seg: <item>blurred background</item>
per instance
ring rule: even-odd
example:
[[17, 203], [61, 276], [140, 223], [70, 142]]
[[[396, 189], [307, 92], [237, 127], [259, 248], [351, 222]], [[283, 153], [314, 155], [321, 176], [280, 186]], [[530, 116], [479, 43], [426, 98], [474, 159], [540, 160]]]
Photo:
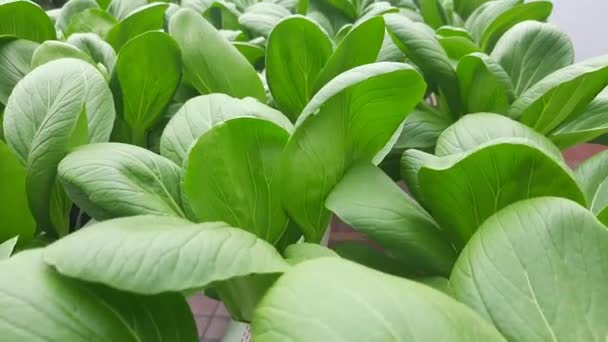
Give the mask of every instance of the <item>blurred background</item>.
[[573, 42], [575, 48], [577, 61], [600, 55], [608, 54], [608, 40], [605, 36], [605, 32], [607, 32], [608, 24], [605, 17], [608, 12], [608, 1], [604, 0], [553, 0], [554, 8], [552, 16], [550, 20], [564, 31], [569, 34]]
[[[554, 10], [550, 21], [554, 23], [567, 33], [568, 33], [573, 41], [576, 51], [576, 60], [579, 61], [598, 55], [608, 54], [608, 39], [602, 36], [608, 27], [608, 23], [604, 17], [608, 12], [608, 0], [553, 0], [554, 6]], [[36, 0], [40, 5], [48, 9], [59, 7], [63, 5], [68, 0]]]

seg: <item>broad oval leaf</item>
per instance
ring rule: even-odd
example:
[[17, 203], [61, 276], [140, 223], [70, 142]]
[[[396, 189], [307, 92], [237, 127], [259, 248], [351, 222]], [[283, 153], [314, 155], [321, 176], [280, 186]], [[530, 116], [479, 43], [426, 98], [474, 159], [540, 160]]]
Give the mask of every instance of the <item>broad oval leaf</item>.
[[347, 35], [343, 38], [338, 46], [316, 78], [314, 85], [313, 93], [317, 91], [333, 78], [348, 70], [361, 65], [372, 63], [376, 60], [384, 39], [385, 29], [384, 22], [381, 16], [374, 17], [362, 22], [349, 31]]
[[448, 117], [431, 109], [425, 108], [415, 108], [406, 118], [401, 135], [393, 147], [393, 151], [401, 151], [412, 148], [428, 150], [432, 149], [436, 144], [438, 138], [444, 130], [445, 130], [453, 123]]
[[[512, 203], [529, 198], [547, 196], [564, 197], [585, 204], [585, 198], [571, 172], [564, 164], [556, 161], [555, 157], [547, 154], [528, 138], [500, 138], [493, 140], [467, 152], [443, 157], [427, 156], [418, 167], [418, 173], [410, 173], [405, 182], [417, 184], [417, 196], [423, 205], [437, 221], [457, 248], [461, 249], [484, 221], [494, 213]], [[412, 168], [411, 163], [419, 163], [420, 158], [417, 154], [406, 151], [402, 160], [402, 166]]]
[[112, 95], [102, 75], [91, 64], [75, 59], [60, 59], [40, 66], [27, 75], [23, 79], [15, 88], [9, 99], [4, 116], [4, 134], [8, 144], [27, 168], [27, 189], [31, 210], [39, 224], [45, 229], [55, 226], [55, 230], [64, 228], [51, 223], [52, 196], [55, 191], [57, 165], [71, 147], [89, 142], [98, 142], [107, 141], [112, 130], [115, 113]]
[[[315, 81], [326, 64], [332, 54], [332, 44], [328, 36], [320, 26], [305, 17], [293, 16], [282, 21], [274, 27], [269, 37], [266, 52], [266, 74], [268, 86], [277, 105], [291, 120], [295, 121], [314, 94]], [[299, 39], [293, 39], [296, 35]]]
[[166, 33], [160, 32], [147, 32], [132, 39], [122, 47], [118, 56], [115, 69], [115, 91], [121, 101], [119, 116], [122, 122], [126, 123], [130, 137], [129, 142], [141, 146], [146, 147], [148, 131], [160, 120], [164, 110], [171, 100], [181, 79], [181, 56], [179, 48], [174, 39]]
[[462, 57], [475, 52], [481, 52], [481, 50], [473, 40], [469, 33], [465, 29], [451, 26], [443, 26], [437, 30], [435, 36], [451, 60], [456, 64]]
[[532, 20], [543, 21], [547, 19], [551, 13], [553, 6], [551, 1], [536, 0], [521, 4], [499, 15], [484, 31], [480, 39], [479, 44], [482, 49], [486, 51], [492, 51], [496, 43], [505, 32], [506, 32], [517, 23], [527, 20]]
[[582, 143], [589, 141], [602, 135], [608, 132], [608, 91], [604, 90], [593, 100], [589, 104], [582, 113], [574, 118], [563, 123], [550, 133], [549, 137], [558, 146], [563, 149]]
[[185, 217], [182, 209], [180, 191], [180, 168], [168, 159], [140, 147], [117, 143], [100, 143], [82, 146], [74, 150], [62, 160], [58, 167], [58, 176], [68, 195], [80, 208], [93, 218], [99, 221], [119, 217], [152, 214]]
[[[115, 50], [119, 51], [124, 44], [131, 39], [143, 33], [150, 31], [162, 30], [164, 26], [164, 14], [169, 4], [163, 3], [153, 3], [148, 5], [138, 8], [123, 19], [109, 31], [108, 31], [106, 39]], [[128, 0], [129, 2], [133, 0]]]
[[[296, 124], [296, 129], [284, 150], [282, 161], [282, 180], [284, 207], [302, 230], [307, 240], [314, 242], [319, 242], [326, 228], [329, 215], [324, 206], [325, 199], [335, 184], [339, 182], [346, 170], [355, 162], [378, 162], [379, 153], [384, 152], [388, 143], [398, 136], [399, 130], [406, 116], [423, 97], [426, 87], [421, 75], [407, 64], [383, 62], [360, 66], [343, 73], [332, 80], [316, 94], [303, 111]], [[382, 120], [378, 120], [378, 113], [382, 113]]]
[[38, 44], [28, 40], [8, 38], [0, 38], [0, 104], [7, 105], [8, 98], [16, 84], [28, 73], [31, 71], [31, 58]]
[[[193, 342], [198, 340], [195, 323], [187, 303], [181, 294], [164, 294], [153, 296], [142, 296], [119, 291], [103, 286], [83, 282], [61, 276], [43, 262], [42, 257], [43, 249], [37, 249], [22, 252], [0, 263], [0, 301], [4, 303], [0, 315], [0, 334], [6, 341], [26, 341], [31, 340], [84, 342], [93, 340], [102, 341], [143, 341], [160, 342], [174, 340]], [[74, 308], [78, 308], [77, 315], [73, 315]]]
[[278, 280], [256, 308], [252, 324], [253, 339], [257, 342], [292, 341], [296, 342], [325, 341], [505, 341], [497, 330], [470, 309], [438, 291], [417, 283], [373, 270], [339, 258], [325, 257], [302, 263], [295, 266]]
[[278, 180], [278, 159], [289, 137], [289, 132], [269, 121], [255, 118], [237, 118], [218, 124], [201, 136], [189, 152], [189, 156], [183, 167], [182, 191], [189, 208], [198, 222], [222, 221], [253, 233], [257, 236], [273, 244], [277, 242], [283, 234], [288, 224], [288, 218], [282, 207], [281, 194], [281, 186]]
[[384, 16], [386, 25], [389, 32], [395, 43], [412, 62], [421, 69], [430, 88], [438, 86], [441, 94], [445, 95], [452, 115], [454, 118], [458, 117], [462, 109], [461, 105], [460, 92], [456, 72], [448, 56], [436, 38], [432, 29], [422, 23], [416, 23], [398, 14], [388, 14]]
[[558, 163], [565, 163], [561, 151], [555, 146], [543, 135], [516, 121], [510, 119], [502, 115], [491, 113], [479, 113], [466, 115], [448, 128], [441, 134], [434, 153], [438, 156], [445, 156], [462, 153], [475, 149], [494, 140], [504, 138], [524, 138], [536, 147], [542, 150], [551, 157]]
[[259, 2], [247, 8], [244, 12], [238, 19], [239, 23], [245, 28], [257, 34], [267, 37], [273, 29], [282, 19], [291, 15], [291, 13], [285, 8], [277, 4], [269, 2]]
[[209, 23], [197, 13], [188, 9], [182, 9], [172, 16], [169, 25], [169, 33], [174, 37], [181, 49], [184, 71], [184, 75], [192, 86], [201, 93], [222, 93], [238, 98], [253, 97], [264, 102], [266, 97], [262, 82], [254, 68], [250, 65], [245, 57]]
[[15, 236], [19, 236], [20, 243], [27, 243], [33, 236], [36, 230], [36, 224], [29, 209], [26, 192], [26, 170], [21, 164], [18, 158], [12, 153], [4, 142], [0, 139], [0, 203], [3, 203], [0, 207], [0, 242], [3, 242]]
[[103, 38], [107, 38], [108, 34], [118, 23], [115, 19], [104, 10], [100, 8], [91, 8], [74, 15], [65, 33], [68, 37], [75, 33], [93, 33]]
[[289, 267], [272, 245], [241, 229], [233, 228], [223, 223], [208, 223], [196, 224], [181, 219], [163, 216], [136, 216], [105, 221], [78, 231], [62, 239], [47, 247], [44, 256], [45, 261], [56, 268], [60, 273], [74, 278], [101, 283], [125, 291], [150, 295], [167, 292], [174, 292], [200, 289], [217, 282], [253, 274], [272, 274], [284, 272]]
[[11, 1], [0, 4], [0, 36], [6, 35], [15, 36], [19, 38], [39, 42], [55, 39], [56, 37], [55, 29], [52, 21], [40, 6], [30, 1]]
[[474, 309], [483, 317], [492, 322], [505, 337], [512, 341], [603, 341], [608, 333], [608, 291], [606, 287], [608, 262], [605, 247], [608, 243], [608, 231], [592, 214], [574, 202], [556, 198], [540, 198], [517, 203], [504, 209], [486, 221], [460, 255], [450, 280], [450, 285], [454, 296]]
[[116, 60], [116, 54], [112, 47], [106, 42], [101, 39], [98, 35], [91, 33], [78, 33], [70, 35], [66, 42], [74, 46], [88, 54], [92, 58], [95, 63], [101, 63], [110, 75], [112, 73]]
[[434, 29], [436, 29], [448, 23], [447, 13], [442, 4], [442, 1], [438, 0], [418, 0], [420, 12], [424, 20], [424, 22]]
[[587, 200], [588, 207], [604, 224], [608, 224], [608, 195], [607, 191], [608, 187], [608, 152], [604, 151], [596, 155], [584, 162], [576, 169], [575, 173], [576, 177]]
[[399, 8], [393, 6], [390, 2], [386, 1], [379, 1], [375, 2], [372, 2], [368, 5], [364, 9], [360, 14], [356, 21], [353, 24], [354, 28], [360, 24], [365, 21], [369, 20], [369, 19], [374, 17], [381, 16], [388, 13], [395, 13], [400, 12]]
[[71, 22], [74, 17], [78, 14], [90, 8], [99, 8], [98, 3], [94, 0], [69, 0], [62, 6], [60, 10], [59, 15], [56, 21], [55, 26], [60, 32], [66, 33]]
[[380, 245], [388, 255], [402, 262], [403, 271], [413, 274], [449, 275], [457, 256], [456, 252], [433, 218], [378, 168], [369, 164], [363, 164], [352, 167], [345, 175], [341, 182], [336, 185], [328, 197], [326, 207], [356, 230], [365, 234], [373, 241]]
[[222, 94], [210, 94], [193, 98], [187, 101], [172, 118], [166, 126], [161, 137], [160, 150], [162, 155], [181, 165], [187, 157], [189, 149], [197, 139], [215, 125], [234, 118], [243, 117], [254, 117], [264, 119], [272, 122], [287, 131], [292, 132], [293, 126], [283, 114], [251, 98], [238, 99]]
[[296, 243], [288, 246], [283, 253], [286, 259], [286, 261], [293, 265], [301, 263], [305, 261], [323, 257], [340, 257], [337, 253], [326, 247], [316, 244], [307, 243], [301, 242], [303, 243]]
[[515, 97], [513, 89], [513, 85], [509, 76], [502, 67], [488, 56], [482, 53], [472, 53], [461, 58], [457, 67], [457, 73], [459, 81], [463, 104], [466, 113], [486, 112], [505, 113], [509, 108]]
[[470, 14], [474, 12], [481, 5], [490, 0], [454, 0], [454, 9], [462, 18], [466, 20]]
[[504, 34], [497, 43], [491, 54], [492, 59], [498, 62], [508, 74], [513, 82], [515, 94], [518, 96], [548, 75], [573, 63], [574, 59], [574, 48], [568, 36], [553, 25], [534, 21], [527, 21], [518, 24]]
[[109, 13], [114, 17], [119, 20], [123, 20], [136, 10], [147, 5], [151, 1], [145, 0], [111, 0], [107, 8], [108, 13]]
[[84, 61], [94, 66], [96, 66], [95, 62], [87, 54], [76, 47], [70, 44], [58, 41], [47, 41], [38, 46], [34, 52], [31, 59], [31, 65], [32, 69], [55, 60], [65, 58], [72, 58]]
[[532, 1], [525, 3], [521, 0], [505, 0], [503, 1], [489, 1], [479, 7], [465, 23], [465, 27], [468, 29], [484, 51], [489, 52], [493, 49], [496, 43], [505, 32], [518, 23], [528, 20], [544, 21], [550, 14], [552, 10], [552, 2], [543, 0]]
[[600, 56], [563, 68], [549, 75], [524, 92], [512, 105], [508, 112], [509, 116], [518, 119], [543, 134], [549, 133], [563, 122], [571, 119], [580, 114], [587, 106], [608, 84], [608, 56]]

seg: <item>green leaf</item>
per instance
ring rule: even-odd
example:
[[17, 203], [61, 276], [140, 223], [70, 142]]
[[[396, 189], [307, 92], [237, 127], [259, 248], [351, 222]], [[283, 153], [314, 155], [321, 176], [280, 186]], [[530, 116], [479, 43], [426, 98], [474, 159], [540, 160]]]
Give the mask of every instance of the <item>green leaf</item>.
[[350, 30], [340, 43], [323, 68], [319, 73], [314, 83], [313, 93], [315, 93], [331, 80], [340, 74], [355, 67], [366, 64], [372, 63], [376, 60], [384, 39], [385, 28], [383, 18], [378, 16], [362, 22]]
[[183, 9], [172, 16], [169, 25], [169, 32], [174, 37], [181, 49], [185, 76], [191, 84], [195, 88], [201, 93], [211, 93], [215, 92], [222, 93], [239, 98], [250, 96], [264, 101], [266, 97], [262, 83], [256, 71], [229, 41], [222, 37], [215, 28], [197, 13], [191, 10]]
[[455, 10], [463, 19], [467, 19], [470, 14], [472, 13], [480, 6], [484, 3], [491, 0], [453, 0]]
[[0, 38], [0, 104], [6, 105], [10, 94], [15, 86], [25, 75], [31, 71], [31, 57], [38, 45], [37, 43], [26, 40], [9, 38]]
[[576, 170], [575, 174], [588, 203], [588, 207], [604, 224], [608, 224], [608, 194], [606, 190], [608, 186], [608, 159], [608, 152], [604, 151], [599, 153], [581, 164]]
[[180, 168], [169, 160], [142, 148], [130, 145], [115, 143], [99, 143], [80, 147], [74, 150], [62, 160], [58, 167], [58, 176], [70, 198], [83, 210], [90, 216], [99, 221], [113, 218], [148, 214], [184, 217], [181, 203], [180, 190]]
[[51, 20], [41, 7], [34, 3], [29, 1], [12, 1], [0, 5], [0, 36], [5, 35], [11, 35], [23, 39], [34, 41], [39, 43], [47, 40], [51, 40], [56, 38], [55, 28]]
[[306, 261], [315, 259], [323, 257], [338, 257], [338, 254], [331, 250], [326, 247], [317, 244], [305, 243], [297, 243], [291, 245], [286, 248], [284, 254], [286, 261], [293, 265], [295, 265]]
[[349, 18], [342, 12], [338, 9], [332, 6], [328, 1], [320, 0], [304, 0], [299, 3], [298, 13], [304, 15], [315, 22], [323, 28], [328, 35], [332, 37], [344, 26], [353, 22], [354, 18]]
[[458, 63], [457, 70], [465, 113], [488, 112], [505, 113], [515, 98], [512, 82], [508, 75], [502, 67], [488, 56], [482, 53], [474, 53], [462, 57]]
[[442, 133], [436, 147], [435, 152], [437, 156], [446, 156], [463, 153], [474, 150], [480, 146], [501, 138], [523, 138], [527, 140], [536, 147], [551, 157], [557, 162], [563, 164], [565, 163], [561, 151], [544, 136], [524, 125], [501, 115], [490, 113], [478, 113], [474, 114], [466, 115]]
[[[462, 129], [448, 130], [440, 138], [437, 145], [437, 150], [445, 149], [451, 143], [444, 139], [458, 139], [469, 142], [488, 140], [465, 152], [438, 157], [428, 155], [421, 160], [419, 153], [405, 152], [401, 163], [407, 168], [418, 168], [418, 172], [406, 173], [406, 184], [417, 184], [417, 197], [436, 220], [457, 248], [462, 248], [485, 219], [510, 204], [524, 199], [545, 196], [552, 196], [568, 198], [585, 204], [584, 196], [568, 167], [544, 148], [549, 142], [541, 144], [530, 138], [524, 137], [534, 134], [521, 132], [527, 128], [514, 122], [507, 126], [506, 122], [501, 126], [499, 120], [493, 119], [492, 126], [485, 126], [481, 124], [488, 121], [482, 114], [481, 120], [463, 118]], [[493, 131], [489, 138], [484, 138], [483, 127], [501, 127]], [[509, 132], [513, 130], [513, 138], [493, 138]]]
[[[40, 226], [48, 231], [52, 225], [50, 203], [56, 178], [57, 165], [72, 147], [85, 143], [107, 141], [112, 129], [114, 117], [114, 105], [111, 93], [101, 74], [88, 63], [74, 59], [60, 59], [40, 66], [24, 77], [10, 96], [4, 115], [4, 131], [7, 143], [27, 168], [27, 190], [31, 210]], [[62, 230], [66, 227], [53, 227], [57, 230]]]
[[233, 46], [248, 60], [251, 65], [255, 68], [259, 67], [262, 63], [265, 57], [265, 48], [258, 45], [247, 42], [240, 42], [236, 41], [238, 42], [233, 42]]
[[0, 214], [0, 241], [3, 242], [15, 236], [20, 236], [20, 243], [26, 243], [31, 240], [36, 230], [36, 224], [29, 209], [28, 204], [26, 190], [26, 170], [21, 164], [18, 158], [11, 152], [6, 144], [0, 140], [0, 181]]
[[608, 56], [602, 56], [587, 60], [583, 62], [568, 66], [550, 74], [524, 92], [512, 105], [508, 113], [510, 117], [518, 119], [525, 124], [544, 134], [551, 132], [563, 122], [571, 120], [581, 114], [588, 105], [608, 84]]
[[109, 74], [111, 74], [116, 61], [116, 54], [112, 47], [97, 35], [92, 33], [78, 33], [70, 35], [66, 42], [74, 46], [88, 54], [92, 58], [95, 63], [101, 63], [105, 68]]
[[453, 117], [457, 118], [461, 111], [460, 91], [458, 85], [458, 80], [455, 69], [452, 65], [448, 56], [440, 44], [435, 37], [434, 33], [429, 27], [422, 23], [416, 23], [398, 14], [387, 14], [384, 17], [387, 28], [391, 35], [395, 43], [412, 62], [421, 69], [430, 88], [438, 87], [441, 95], [445, 96], [450, 110]]
[[112, 0], [96, 0], [100, 7], [105, 10], [106, 9], [107, 9]]
[[55, 27], [60, 31], [64, 33], [66, 32], [73, 18], [78, 14], [90, 8], [99, 8], [99, 6], [95, 0], [70, 0], [61, 7], [59, 15], [55, 24]]
[[[84, 342], [93, 340], [102, 341], [148, 341], [161, 342], [175, 339], [193, 342], [198, 340], [195, 323], [186, 300], [179, 294], [163, 294], [155, 296], [141, 296], [117, 291], [107, 287], [82, 282], [60, 276], [42, 261], [42, 248], [22, 252], [0, 263], [0, 301], [4, 304], [0, 314], [0, 335], [8, 341], [23, 341], [34, 340]], [[78, 308], [77, 315], [73, 308]]]
[[480, 6], [471, 16], [465, 24], [465, 28], [467, 28], [483, 50], [489, 52], [493, 49], [496, 43], [504, 33], [517, 24], [527, 20], [531, 20], [544, 21], [551, 13], [552, 9], [552, 5], [551, 1], [539, 0], [525, 3], [521, 0], [506, 0], [504, 1], [489, 1]]
[[[295, 121], [314, 94], [315, 86], [315, 81], [326, 64], [332, 54], [332, 43], [327, 35], [320, 26], [305, 17], [295, 16], [286, 19], [277, 24], [269, 36], [266, 52], [266, 74], [268, 86], [279, 109], [293, 121]], [[293, 39], [296, 35], [299, 39]]]
[[242, 14], [233, 3], [227, 2], [220, 0], [212, 0], [203, 12], [203, 17], [218, 29], [230, 29], [234, 30], [241, 29], [238, 18]]
[[182, 189], [184, 198], [198, 222], [206, 222], [221, 221], [248, 231], [273, 244], [277, 242], [283, 234], [288, 224], [288, 219], [281, 205], [281, 184], [277, 181], [278, 173], [278, 159], [289, 137], [289, 132], [269, 121], [255, 118], [241, 118], [230, 120], [216, 125], [200, 137], [190, 151], [189, 156], [183, 167]]
[[215, 125], [238, 117], [252, 117], [264, 119], [272, 122], [290, 133], [294, 128], [285, 116], [272, 108], [263, 104], [252, 98], [238, 99], [222, 94], [211, 94], [196, 97], [188, 100], [172, 118], [166, 126], [161, 138], [160, 147], [161, 154], [179, 165], [186, 159], [190, 148], [197, 139]]
[[118, 20], [122, 20], [126, 18], [134, 12], [144, 6], [148, 5], [149, 0], [112, 0], [109, 4], [107, 8], [108, 13]]
[[233, 228], [221, 222], [197, 224], [177, 218], [161, 216], [136, 216], [106, 221], [78, 231], [50, 245], [45, 252], [45, 261], [56, 268], [61, 274], [80, 279], [105, 284], [120, 290], [144, 294], [153, 294], [201, 289], [216, 282], [253, 274], [268, 274], [281, 273], [289, 268], [277, 251], [268, 243], [241, 229]]
[[449, 275], [457, 254], [433, 218], [376, 166], [367, 164], [355, 165], [346, 173], [341, 182], [336, 185], [328, 197], [326, 203], [327, 208], [356, 230], [365, 234], [373, 241], [380, 245], [387, 254], [402, 263], [404, 271], [414, 274]]
[[[108, 32], [106, 39], [115, 50], [115, 51], [119, 51], [121, 47], [131, 39], [143, 33], [150, 31], [162, 30], [164, 26], [164, 15], [168, 5], [165, 3], [154, 3], [141, 7], [139, 7], [123, 19]], [[131, 0], [126, 1], [130, 2]]]
[[550, 133], [549, 137], [555, 144], [564, 149], [575, 145], [589, 141], [602, 135], [608, 132], [608, 91], [602, 91], [594, 100], [590, 102], [586, 109], [578, 116], [563, 123]]
[[340, 243], [333, 247], [334, 251], [341, 257], [348, 260], [385, 273], [401, 277], [406, 277], [412, 275], [400, 262], [380, 251], [371, 247], [369, 243], [361, 242], [343, 242], [345, 243]]
[[337, 10], [348, 18], [352, 20], [354, 20], [358, 17], [358, 13], [353, 3], [353, 1], [349, 0], [327, 0], [327, 3], [335, 9]]
[[179, 48], [174, 39], [166, 33], [160, 32], [147, 32], [132, 39], [123, 46], [118, 55], [114, 74], [116, 83], [115, 92], [120, 94], [117, 98], [122, 100], [121, 105], [118, 111], [121, 121], [125, 122], [130, 136], [129, 143], [145, 147], [147, 142], [147, 132], [160, 120], [164, 110], [171, 100], [181, 79], [181, 56]]
[[19, 235], [14, 237], [1, 243], [0, 244], [0, 261], [4, 260], [9, 258], [13, 252], [16, 245], [19, 239]]
[[436, 38], [439, 42], [451, 60], [456, 64], [463, 56], [476, 52], [481, 52], [480, 49], [466, 30], [462, 28], [450, 26], [441, 26], [436, 32]]
[[219, 298], [230, 314], [233, 321], [248, 322], [252, 320], [254, 310], [261, 299], [280, 275], [279, 273], [273, 273], [271, 274], [256, 274], [238, 277], [216, 283], [212, 289], [216, 292]]
[[93, 33], [103, 38], [107, 37], [109, 32], [116, 26], [119, 25], [117, 21], [105, 11], [99, 8], [90, 8], [73, 16], [73, 17], [65, 33], [66, 36], [70, 36], [76, 33]]
[[406, 149], [416, 148], [428, 150], [434, 147], [440, 134], [452, 124], [451, 120], [440, 113], [433, 110], [416, 108], [406, 118], [401, 135], [393, 147], [394, 150], [402, 151]]
[[504, 34], [497, 43], [491, 54], [492, 59], [499, 63], [509, 75], [514, 85], [515, 94], [518, 96], [548, 75], [573, 63], [574, 59], [574, 48], [567, 34], [563, 33], [555, 25], [531, 21], [527, 21], [518, 24]]
[[[420, 74], [407, 64], [383, 62], [360, 66], [345, 72], [333, 79], [318, 92], [303, 111], [296, 124], [296, 129], [284, 150], [282, 161], [282, 182], [284, 206], [290, 216], [298, 225], [309, 242], [319, 242], [327, 226], [329, 215], [325, 208], [324, 203], [333, 186], [337, 184], [350, 166], [357, 162], [378, 162], [382, 160], [400, 133], [400, 128], [407, 114], [423, 97], [425, 90], [425, 84]], [[378, 113], [382, 113], [382, 120], [378, 120]]]
[[377, 58], [376, 62], [381, 62], [385, 61], [394, 62], [404, 62], [406, 58], [401, 50], [393, 41], [390, 35], [385, 31], [383, 42]]
[[359, 24], [372, 18], [377, 16], [381, 16], [388, 13], [399, 13], [400, 9], [392, 6], [389, 2], [385, 1], [377, 1], [379, 2], [374, 2], [370, 4], [366, 7], [364, 9], [360, 14], [356, 21], [354, 22], [354, 26], [358, 26]]
[[420, 8], [420, 12], [424, 20], [428, 25], [434, 29], [436, 29], [448, 23], [445, 11], [442, 5], [440, 0], [417, 0]]
[[604, 285], [608, 280], [608, 275], [604, 271], [608, 266], [608, 258], [604, 246], [608, 245], [608, 231], [591, 213], [575, 203], [564, 199], [552, 198], [540, 198], [517, 203], [501, 211], [487, 220], [471, 240], [457, 261], [450, 283], [455, 297], [468, 305], [493, 324], [508, 340], [516, 341], [603, 341], [608, 333], [608, 317], [605, 312], [608, 305], [608, 289]]
[[243, 14], [239, 16], [238, 21], [242, 26], [256, 34], [257, 34], [267, 37], [271, 31], [282, 19], [291, 15], [291, 13], [285, 8], [277, 4], [266, 2], [260, 2], [248, 7]]
[[63, 58], [72, 58], [84, 61], [96, 67], [96, 63], [87, 54], [76, 47], [70, 44], [58, 41], [47, 41], [38, 46], [34, 52], [31, 59], [31, 65], [32, 69], [52, 61]]
[[252, 324], [253, 339], [260, 342], [291, 341], [297, 342], [326, 341], [505, 341], [496, 329], [464, 305], [438, 291], [411, 281], [381, 273], [339, 258], [325, 257], [302, 263], [294, 267], [279, 279], [262, 300], [255, 312]]

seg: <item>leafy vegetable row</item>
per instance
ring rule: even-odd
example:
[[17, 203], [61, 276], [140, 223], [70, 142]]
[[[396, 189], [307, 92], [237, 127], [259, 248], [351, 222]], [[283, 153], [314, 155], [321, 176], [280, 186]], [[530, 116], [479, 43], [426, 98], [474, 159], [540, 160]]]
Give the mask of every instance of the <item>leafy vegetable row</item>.
[[[0, 97], [3, 133], [0, 143], [0, 287], [0, 335], [7, 340], [195, 341], [198, 333], [184, 297], [201, 290], [222, 300], [235, 320], [251, 322], [255, 341], [515, 340], [603, 341], [608, 333], [606, 289], [608, 199], [604, 200], [608, 152], [594, 157], [573, 171], [566, 164], [559, 150], [600, 137], [608, 131], [604, 88], [608, 85], [608, 59], [604, 56], [574, 64], [574, 50], [567, 36], [546, 20], [552, 10], [550, 1], [480, 0], [357, 1], [347, 0], [167, 2], [70, 0], [62, 8], [46, 12], [30, 1], [0, 1]], [[334, 214], [376, 244], [346, 243], [330, 249], [319, 245]], [[408, 194], [394, 180], [405, 180]]]

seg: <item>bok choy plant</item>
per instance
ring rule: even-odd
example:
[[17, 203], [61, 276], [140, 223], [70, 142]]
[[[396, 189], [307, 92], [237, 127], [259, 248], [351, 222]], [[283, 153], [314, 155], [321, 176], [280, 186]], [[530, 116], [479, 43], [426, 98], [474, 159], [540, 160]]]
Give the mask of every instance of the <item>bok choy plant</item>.
[[[607, 255], [608, 239], [607, 152], [599, 154], [572, 171], [560, 150], [607, 134], [608, 58], [600, 57], [574, 64], [574, 51], [568, 36], [546, 21], [553, 7], [549, 1], [495, 0], [418, 0], [414, 1], [290, 0], [263, 1], [235, 0], [152, 2], [145, 0], [69, 0], [62, 7], [47, 11], [30, 1], [0, 1], [0, 110], [3, 119], [0, 152], [0, 341], [196, 341], [199, 334], [186, 298], [201, 291], [222, 301], [234, 320], [250, 323], [253, 341], [605, 341], [608, 331]], [[319, 245], [334, 215], [368, 237], [370, 243], [344, 243], [329, 248]]]

